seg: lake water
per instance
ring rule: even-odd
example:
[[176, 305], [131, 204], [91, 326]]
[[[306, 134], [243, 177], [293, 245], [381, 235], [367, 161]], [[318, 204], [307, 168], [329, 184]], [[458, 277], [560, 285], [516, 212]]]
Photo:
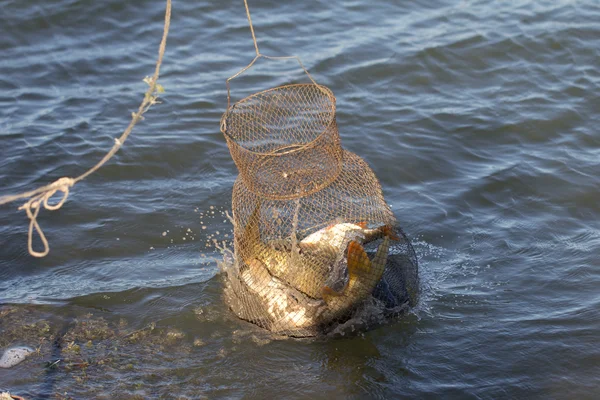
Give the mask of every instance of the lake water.
[[[27, 255], [27, 219], [16, 203], [0, 208], [0, 351], [16, 344], [40, 349], [22, 364], [0, 372], [0, 387], [29, 398], [361, 398], [595, 398], [600, 392], [600, 118], [600, 4], [597, 0], [431, 1], [249, 1], [260, 49], [265, 55], [299, 55], [316, 80], [332, 89], [337, 98], [337, 118], [344, 147], [362, 156], [379, 176], [384, 193], [419, 256], [422, 291], [418, 307], [395, 323], [335, 341], [279, 338], [234, 317], [222, 301], [222, 282], [210, 239], [230, 240], [231, 225], [222, 214], [231, 207], [231, 189], [237, 173], [218, 125], [227, 103], [225, 80], [253, 59], [254, 51], [242, 0], [174, 1], [171, 30], [160, 80], [166, 91], [109, 164], [76, 186], [61, 211], [42, 211], [39, 221], [50, 242], [51, 254], [40, 260]], [[153, 72], [164, 16], [164, 1], [0, 0], [0, 195], [11, 194], [84, 172], [101, 158], [125, 128], [148, 86], [141, 80]], [[249, 74], [231, 86], [234, 100], [278, 84], [307, 81], [294, 63], [260, 61]]]

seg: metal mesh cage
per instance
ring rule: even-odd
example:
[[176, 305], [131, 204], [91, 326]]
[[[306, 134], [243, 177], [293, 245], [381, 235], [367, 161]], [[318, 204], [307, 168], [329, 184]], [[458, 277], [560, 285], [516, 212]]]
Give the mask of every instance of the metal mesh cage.
[[347, 321], [369, 302], [375, 302], [392, 314], [415, 302], [418, 288], [417, 261], [409, 241], [397, 225], [395, 217], [386, 203], [378, 180], [367, 164], [358, 156], [342, 148], [335, 118], [335, 98], [330, 90], [318, 84], [298, 84], [278, 87], [249, 96], [230, 107], [222, 118], [221, 127], [240, 174], [234, 185], [232, 199], [234, 230], [234, 257], [226, 275], [225, 299], [237, 316], [277, 333], [292, 336], [311, 336], [329, 332], [341, 322]]
[[288, 199], [313, 193], [328, 185], [335, 179], [341, 168], [342, 152], [338, 131], [335, 121], [335, 98], [329, 89], [322, 86], [311, 84], [298, 84], [274, 88], [255, 94], [236, 103], [223, 118], [222, 126], [233, 158], [249, 189], [267, 198], [274, 199]]

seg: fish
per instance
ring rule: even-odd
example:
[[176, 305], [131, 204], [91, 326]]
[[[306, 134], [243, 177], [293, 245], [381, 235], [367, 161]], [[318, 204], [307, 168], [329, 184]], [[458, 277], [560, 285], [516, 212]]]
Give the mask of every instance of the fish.
[[261, 261], [257, 259], [253, 259], [250, 263], [243, 266], [240, 271], [240, 276], [242, 280], [246, 285], [263, 303], [269, 316], [272, 321], [269, 325], [275, 331], [295, 330], [313, 327], [319, 316], [322, 311], [322, 301], [309, 298], [272, 275]]
[[[386, 264], [391, 240], [398, 240], [392, 230], [385, 227], [370, 229], [357, 224], [342, 223], [333, 225], [306, 238], [295, 246], [285, 242], [279, 242], [274, 245], [262, 242], [259, 229], [260, 203], [250, 216], [239, 240], [239, 251], [243, 264], [240, 268], [240, 277], [249, 289], [262, 300], [268, 314], [274, 321], [278, 331], [283, 331], [316, 326], [324, 326], [349, 314], [353, 309], [370, 295], [382, 277]], [[334, 290], [327, 282], [333, 265], [339, 258], [339, 252], [346, 253], [348, 280], [340, 290]], [[366, 253], [363, 244], [368, 240], [374, 240], [383, 238], [372, 261]], [[345, 237], [341, 242], [337, 237]], [[347, 241], [347, 249], [342, 248]], [[354, 234], [346, 235], [349, 231]]]
[[355, 240], [363, 244], [369, 243], [387, 236], [396, 241], [400, 239], [394, 231], [391, 225], [384, 225], [370, 230], [366, 222], [360, 222], [358, 223], [338, 223], [332, 224], [324, 228], [305, 237], [301, 242], [306, 245], [311, 244], [321, 245], [325, 241], [336, 249], [343, 248], [350, 240]]
[[347, 265], [346, 258], [344, 257], [347, 246], [353, 240], [364, 245], [387, 236], [392, 240], [399, 241], [400, 239], [391, 225], [386, 224], [375, 228], [368, 228], [367, 222], [351, 223], [335, 223], [328, 226], [305, 237], [301, 242], [302, 246], [321, 246], [325, 243], [333, 246], [338, 255], [332, 266], [330, 277], [328, 283], [333, 287], [338, 286], [346, 280], [347, 276]]
[[265, 304], [265, 309], [272, 321], [270, 325], [273, 331], [283, 333], [319, 327], [330, 326], [332, 322], [348, 317], [353, 310], [372, 293], [375, 287], [381, 279], [386, 265], [389, 248], [390, 238], [385, 236], [372, 261], [370, 260], [361, 244], [355, 241], [350, 242], [348, 248], [348, 281], [342, 291], [336, 291], [325, 285], [321, 288], [322, 298], [317, 300], [310, 298], [271, 274], [262, 261], [255, 259], [243, 265], [240, 271], [240, 276], [245, 285]]
[[371, 294], [383, 276], [384, 271], [386, 267], [390, 244], [390, 236], [385, 235], [377, 250], [373, 260], [369, 258], [362, 245], [356, 241], [351, 241], [348, 245], [347, 261], [348, 275], [348, 281], [342, 291], [336, 291], [328, 286], [324, 286], [322, 290], [323, 299], [327, 305], [326, 311], [321, 318], [329, 322], [341, 318]]
[[273, 241], [265, 244], [260, 238], [260, 202], [250, 216], [240, 237], [236, 244], [239, 249], [239, 253], [244, 264], [249, 265], [255, 260], [260, 261], [267, 269], [269, 273], [310, 297], [314, 299], [322, 298], [322, 285], [328, 278], [331, 266], [337, 258], [336, 249], [326, 243], [321, 246], [304, 245], [299, 242], [296, 247], [291, 240], [283, 241]]

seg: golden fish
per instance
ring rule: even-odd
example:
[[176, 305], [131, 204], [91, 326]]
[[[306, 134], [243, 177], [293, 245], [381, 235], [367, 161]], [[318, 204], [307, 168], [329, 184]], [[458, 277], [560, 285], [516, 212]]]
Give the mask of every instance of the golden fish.
[[346, 224], [345, 229], [363, 229], [362, 236], [356, 238], [362, 242], [384, 237], [372, 261], [368, 257], [361, 243], [356, 240], [350, 240], [347, 246], [347, 259], [348, 281], [343, 289], [337, 292], [326, 285], [330, 272], [330, 267], [336, 262], [342, 244], [334, 246], [326, 240], [317, 241], [315, 236], [306, 242], [299, 242], [296, 249], [284, 245], [279, 248], [263, 243], [260, 238], [259, 223], [260, 203], [250, 216], [239, 242], [239, 253], [244, 264], [240, 270], [240, 277], [252, 291], [263, 300], [272, 319], [279, 330], [294, 329], [327, 324], [348, 314], [358, 304], [370, 295], [381, 278], [385, 269], [391, 239], [397, 238], [391, 229], [384, 227], [374, 230], [369, 230], [358, 225]]
[[238, 243], [239, 253], [244, 264], [249, 265], [254, 260], [258, 260], [268, 269], [269, 273], [310, 297], [316, 299], [322, 297], [322, 290], [324, 283], [328, 278], [330, 268], [337, 256], [336, 249], [326, 244], [321, 246], [305, 245], [299, 242], [296, 249], [290, 241], [286, 242], [282, 241], [269, 243], [261, 242], [259, 225], [260, 211], [260, 204], [258, 204], [248, 220]]

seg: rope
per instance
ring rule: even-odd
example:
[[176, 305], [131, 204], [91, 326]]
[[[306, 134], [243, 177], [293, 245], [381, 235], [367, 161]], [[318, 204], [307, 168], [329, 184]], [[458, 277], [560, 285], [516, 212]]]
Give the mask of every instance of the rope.
[[[132, 113], [132, 120], [119, 138], [115, 138], [115, 143], [108, 153], [95, 165], [87, 171], [75, 178], [63, 177], [52, 183], [30, 191], [19, 194], [0, 197], [0, 206], [21, 199], [29, 199], [17, 210], [25, 210], [27, 216], [30, 220], [28, 235], [28, 249], [31, 256], [38, 257], [45, 257], [49, 252], [49, 244], [37, 220], [38, 215], [42, 206], [47, 210], [53, 211], [61, 208], [68, 198], [70, 188], [96, 171], [106, 163], [121, 147], [137, 123], [143, 119], [143, 114], [153, 105], [158, 103], [156, 93], [164, 91], [157, 82], [163, 58], [165, 51], [171, 16], [171, 0], [166, 0], [165, 20], [162, 39], [160, 43], [156, 65], [153, 76], [144, 80], [150, 85], [136, 113]], [[32, 242], [34, 228], [42, 242], [44, 249], [40, 252], [34, 250]], [[62, 192], [62, 198], [56, 204], [50, 204], [48, 200], [58, 192]]]
[[[227, 108], [226, 113], [228, 116], [231, 106], [230, 85], [230, 81], [236, 78], [254, 65], [255, 62], [260, 58], [264, 58], [272, 60], [282, 60], [295, 59], [314, 85], [315, 85], [328, 97], [328, 92], [322, 86], [317, 83], [303, 64], [298, 56], [268, 56], [260, 53], [257, 42], [247, 0], [244, 1], [247, 17], [249, 24], [256, 53], [256, 55], [252, 61], [248, 65], [226, 80], [227, 94]], [[221, 124], [221, 129], [225, 134], [226, 130], [226, 118], [223, 118]]]
[[249, 23], [250, 28], [257, 56], [258, 56], [262, 55], [260, 54], [257, 42], [255, 35], [254, 30], [248, 5], [247, 0], [244, 0], [245, 8], [246, 8], [246, 12]]

